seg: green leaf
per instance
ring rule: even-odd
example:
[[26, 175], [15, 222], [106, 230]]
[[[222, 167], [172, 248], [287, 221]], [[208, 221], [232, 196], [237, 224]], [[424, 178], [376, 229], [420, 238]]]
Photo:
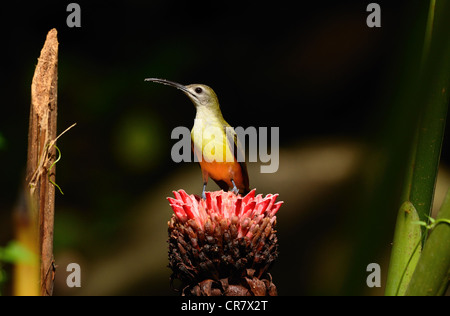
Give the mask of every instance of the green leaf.
[[422, 241], [421, 225], [419, 225], [419, 216], [416, 209], [412, 203], [407, 201], [402, 204], [398, 213], [396, 228], [396, 233], [394, 239], [393, 248], [390, 262], [388, 280], [386, 286], [386, 290], [385, 294], [389, 296], [400, 295], [404, 295], [420, 256], [421, 252], [421, 239]]

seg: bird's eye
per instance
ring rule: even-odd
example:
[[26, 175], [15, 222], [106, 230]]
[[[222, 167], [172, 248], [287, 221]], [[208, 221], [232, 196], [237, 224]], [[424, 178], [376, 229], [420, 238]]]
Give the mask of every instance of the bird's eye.
[[203, 90], [201, 89], [203, 88], [197, 87], [195, 90], [196, 93], [198, 94], [202, 93]]

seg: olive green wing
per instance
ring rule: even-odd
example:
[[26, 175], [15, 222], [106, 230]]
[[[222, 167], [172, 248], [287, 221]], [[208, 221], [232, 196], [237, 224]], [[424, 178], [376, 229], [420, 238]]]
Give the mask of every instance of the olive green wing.
[[249, 184], [249, 180], [248, 173], [245, 160], [245, 149], [239, 139], [234, 129], [227, 123], [224, 127], [227, 137], [227, 141], [229, 146], [233, 148], [233, 154], [235, 159], [240, 165], [242, 172], [243, 181], [244, 187], [244, 194], [250, 193]]

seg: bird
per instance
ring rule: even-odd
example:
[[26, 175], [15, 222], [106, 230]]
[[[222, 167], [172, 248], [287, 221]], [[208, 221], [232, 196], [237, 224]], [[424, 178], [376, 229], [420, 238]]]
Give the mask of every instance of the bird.
[[145, 81], [153, 82], [162, 84], [177, 88], [186, 94], [194, 105], [196, 109], [196, 114], [193, 127], [191, 131], [191, 147], [199, 163], [201, 168], [203, 184], [202, 195], [202, 199], [206, 200], [206, 188], [209, 178], [213, 179], [220, 188], [225, 191], [229, 191], [230, 187], [233, 193], [245, 195], [250, 192], [249, 185], [249, 180], [247, 168], [245, 161], [244, 149], [233, 127], [225, 121], [222, 114], [217, 96], [213, 89], [206, 85], [202, 84], [196, 84], [184, 85], [164, 79], [156, 78], [146, 78]]

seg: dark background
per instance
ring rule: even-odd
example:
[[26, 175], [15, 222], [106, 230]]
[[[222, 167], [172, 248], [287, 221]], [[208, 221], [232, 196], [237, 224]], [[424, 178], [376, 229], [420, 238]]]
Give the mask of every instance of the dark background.
[[[171, 130], [178, 126], [192, 127], [195, 108], [182, 93], [171, 88], [144, 82], [145, 77], [165, 78], [185, 84], [202, 83], [211, 86], [218, 95], [224, 117], [233, 126], [280, 127], [280, 173], [258, 176], [259, 163], [250, 169], [250, 182], [265, 194], [278, 192], [285, 203], [278, 214], [280, 247], [280, 260], [271, 270], [281, 295], [318, 294], [382, 294], [382, 289], [367, 289], [365, 265], [377, 261], [385, 274], [396, 212], [395, 188], [385, 196], [387, 206], [380, 221], [368, 221], [374, 214], [365, 214], [361, 196], [369, 203], [371, 163], [377, 164], [378, 145], [395, 133], [396, 129], [386, 130], [393, 106], [392, 100], [400, 86], [408, 54], [420, 50], [427, 7], [427, 1], [378, 1], [382, 10], [382, 28], [367, 28], [367, 1], [337, 1], [221, 3], [145, 1], [107, 2], [81, 1], [81, 28], [69, 28], [66, 24], [68, 1], [9, 4], [0, 14], [2, 48], [0, 138], [0, 247], [14, 238], [11, 216], [25, 171], [31, 78], [47, 32], [57, 27], [59, 44], [58, 132], [77, 122], [76, 126], [57, 141], [63, 157], [57, 165], [57, 181], [66, 195], [56, 193], [55, 258], [59, 265], [55, 294], [137, 294], [152, 295], [171, 294], [166, 257], [166, 223], [172, 213], [164, 198], [180, 187], [197, 194], [202, 190], [199, 166], [187, 163], [176, 164], [171, 160], [170, 150], [175, 141], [170, 138]], [[304, 203], [295, 197], [311, 185], [303, 172], [296, 175], [305, 156], [325, 153], [324, 166], [333, 164], [335, 148], [343, 148], [359, 158], [362, 151], [367, 160], [357, 158], [342, 181], [322, 188], [319, 183], [312, 202]], [[65, 285], [65, 266], [70, 262], [80, 262], [83, 275], [82, 289], [68, 289]], [[133, 268], [141, 257], [164, 258], [154, 263]], [[309, 173], [316, 174], [324, 168], [319, 163]], [[447, 161], [448, 153], [444, 146], [443, 161]], [[186, 174], [194, 176], [192, 185]], [[216, 190], [212, 182], [207, 188]]]

